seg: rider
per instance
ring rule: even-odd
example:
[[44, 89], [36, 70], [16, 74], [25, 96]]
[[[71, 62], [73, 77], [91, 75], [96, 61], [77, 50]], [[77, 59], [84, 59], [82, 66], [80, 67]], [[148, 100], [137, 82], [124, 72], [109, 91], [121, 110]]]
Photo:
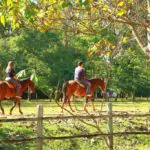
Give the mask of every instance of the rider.
[[86, 88], [86, 96], [87, 96], [91, 97], [90, 90], [91, 85], [89, 81], [85, 78], [85, 69], [83, 67], [83, 61], [81, 61], [77, 64], [79, 65], [75, 68], [74, 79], [75, 80], [80, 83], [84, 85]]
[[16, 98], [21, 98], [20, 95], [21, 90], [20, 89], [20, 84], [18, 80], [17, 80], [15, 76], [14, 65], [14, 61], [9, 61], [7, 67], [5, 71], [6, 72], [6, 76], [5, 81], [12, 83], [16, 85]]

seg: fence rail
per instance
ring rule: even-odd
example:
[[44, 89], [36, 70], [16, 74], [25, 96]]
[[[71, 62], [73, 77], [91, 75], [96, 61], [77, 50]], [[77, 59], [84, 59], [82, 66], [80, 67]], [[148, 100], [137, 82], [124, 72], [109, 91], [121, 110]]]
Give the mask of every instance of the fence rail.
[[93, 134], [88, 134], [80, 135], [68, 136], [52, 137], [45, 137], [47, 136], [41, 137], [35, 137], [23, 139], [11, 140], [6, 140], [0, 141], [0, 144], [8, 144], [17, 143], [26, 142], [35, 141], [39, 139], [46, 140], [59, 140], [68, 139], [83, 138], [89, 138], [103, 136], [101, 137], [113, 135], [113, 136], [117, 136], [132, 135], [144, 135], [142, 134], [146, 135], [150, 135], [150, 132], [119, 132], [117, 133], [107, 134], [105, 133], [101, 134], [103, 133], [99, 134], [101, 133]]
[[[111, 103], [107, 103], [107, 114], [103, 115], [102, 114], [98, 115], [90, 115], [86, 116], [82, 115], [78, 116], [77, 115], [67, 116], [43, 116], [43, 107], [42, 105], [38, 105], [37, 108], [37, 113], [36, 117], [24, 118], [2, 119], [0, 119], [0, 123], [10, 122], [27, 121], [37, 121], [37, 137], [34, 137], [26, 139], [8, 140], [0, 140], [0, 144], [18, 143], [25, 142], [33, 141], [37, 141], [37, 150], [42, 150], [43, 142], [43, 140], [61, 140], [65, 139], [82, 138], [88, 138], [101, 136], [104, 137], [108, 136], [109, 150], [113, 150], [113, 136], [119, 136], [126, 135], [139, 134], [150, 135], [150, 132], [122, 132], [114, 133], [113, 130], [113, 118], [116, 117], [120, 117], [124, 118], [131, 117], [150, 117], [150, 113], [148, 114], [113, 114], [112, 111], [112, 105]], [[98, 119], [101, 118], [107, 118], [108, 122], [108, 133], [87, 134], [81, 135], [68, 136], [54, 137], [47, 137], [43, 135], [43, 121], [46, 120], [56, 120], [61, 119], [59, 120], [74, 119]]]
[[[110, 116], [108, 115], [96, 115], [98, 116], [94, 115], [87, 116], [81, 115], [75, 115], [73, 116], [58, 116], [52, 117], [54, 116], [48, 116], [42, 117], [39, 119], [46, 120], [57, 120], [61, 119], [59, 120], [74, 119], [86, 119], [84, 120], [89, 119], [96, 119], [103, 118], [107, 118]], [[36, 121], [40, 118], [38, 117], [30, 117], [26, 118], [13, 118], [5, 119], [7, 118], [0, 119], [0, 123], [8, 122], [12, 122], [25, 121]], [[150, 114], [112, 114], [111, 116], [114, 118], [120, 117], [124, 118], [133, 117], [150, 117]]]

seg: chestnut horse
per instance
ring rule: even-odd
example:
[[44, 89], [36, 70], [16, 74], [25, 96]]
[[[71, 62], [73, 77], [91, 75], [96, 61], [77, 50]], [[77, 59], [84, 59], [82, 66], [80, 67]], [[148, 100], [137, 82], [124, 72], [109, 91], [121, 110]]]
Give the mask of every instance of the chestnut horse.
[[[22, 110], [21, 112], [20, 104], [21, 106], [20, 102], [20, 98], [16, 97], [16, 88], [14, 84], [13, 86], [13, 84], [6, 81], [0, 81], [0, 108], [2, 112], [2, 114], [4, 114], [4, 110], [1, 104], [1, 102], [4, 98], [4, 100], [10, 100], [8, 99], [14, 100], [14, 104], [10, 110], [10, 115], [11, 115], [13, 110], [17, 103], [18, 105], [18, 106], [20, 114], [23, 114]], [[20, 96], [22, 96], [22, 94], [27, 90], [25, 89], [29, 88], [30, 93], [33, 93], [35, 89], [34, 83], [29, 79], [31, 78], [27, 78], [27, 79], [20, 80], [20, 86], [21, 84], [20, 88], [21, 92], [20, 91]]]
[[[62, 107], [62, 111], [63, 113], [64, 105], [68, 103], [71, 111], [74, 112], [74, 111], [71, 106], [70, 101], [71, 98], [74, 94], [74, 96], [78, 96], [80, 97], [85, 96], [86, 92], [86, 88], [82, 85], [78, 83], [74, 80], [71, 80], [67, 81], [67, 82], [63, 84], [62, 90], [63, 96], [63, 101], [62, 105], [61, 109]], [[100, 79], [96, 78], [94, 79], [90, 79], [89, 81], [91, 84], [90, 92], [93, 97], [93, 95], [95, 90], [98, 86], [104, 93], [105, 88], [105, 84], [104, 79]], [[92, 99], [91, 98], [91, 97], [86, 96], [86, 100], [84, 105], [84, 109], [87, 113], [88, 112], [87, 107], [86, 109], [87, 103], [90, 97], [92, 103], [93, 109], [95, 112], [95, 107]]]

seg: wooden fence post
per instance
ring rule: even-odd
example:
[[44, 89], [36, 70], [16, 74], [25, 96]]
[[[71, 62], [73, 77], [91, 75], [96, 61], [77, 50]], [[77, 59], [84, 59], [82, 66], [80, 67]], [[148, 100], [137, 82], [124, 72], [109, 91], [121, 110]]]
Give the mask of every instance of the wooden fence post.
[[37, 138], [38, 136], [37, 143], [37, 150], [42, 150], [43, 148], [43, 139], [41, 139], [43, 136], [43, 118], [42, 120], [43, 116], [43, 105], [37, 105]]
[[[107, 114], [109, 115], [108, 120], [108, 132], [109, 134], [113, 134], [113, 126], [112, 113], [112, 103], [108, 102], [110, 103], [107, 103]], [[111, 135], [109, 136], [108, 137], [109, 150], [113, 150], [113, 135]]]

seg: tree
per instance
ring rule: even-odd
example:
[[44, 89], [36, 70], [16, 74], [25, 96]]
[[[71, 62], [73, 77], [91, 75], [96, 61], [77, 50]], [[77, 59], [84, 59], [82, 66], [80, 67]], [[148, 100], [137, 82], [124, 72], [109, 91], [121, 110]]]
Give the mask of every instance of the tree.
[[[6, 67], [9, 60], [15, 60], [16, 66], [16, 73], [20, 71], [21, 70], [27, 70], [27, 76], [25, 77], [30, 76], [31, 72], [35, 71], [39, 79], [39, 83], [38, 87], [42, 89], [48, 93], [48, 95], [53, 88], [57, 89], [61, 87], [61, 86], [66, 80], [73, 79], [74, 68], [77, 63], [79, 58], [81, 58], [85, 59], [85, 50], [80, 44], [80, 48], [75, 48], [70, 46], [66, 47], [63, 42], [63, 37], [62, 33], [49, 31], [45, 32], [44, 33], [37, 30], [33, 30], [21, 29], [19, 35], [12, 36], [7, 38], [7, 39], [4, 38], [0, 39], [0, 48], [1, 72], [1, 80], [4, 80], [4, 71]], [[76, 40], [76, 45], [81, 42], [79, 38], [77, 42]]]
[[[70, 54], [70, 52], [85, 58], [87, 57], [83, 55], [87, 54], [84, 52], [88, 49], [94, 48], [92, 53], [94, 52], [97, 54], [97, 57], [93, 57], [91, 58], [92, 61], [95, 61], [93, 66], [96, 66], [95, 68], [98, 68], [96, 65], [99, 63], [95, 63], [97, 60], [100, 60], [100, 63], [102, 59], [109, 59], [109, 62], [102, 62], [105, 63], [107, 69], [104, 71], [106, 73], [104, 76], [110, 76], [113, 60], [115, 57], [122, 55], [122, 51], [127, 50], [128, 48], [134, 49], [136, 51], [140, 48], [144, 51], [144, 53], [149, 55], [149, 20], [148, 12], [149, 11], [149, 0], [141, 1], [139, 0], [112, 0], [105, 1], [105, 0], [97, 1], [97, 0], [77, 0], [78, 1], [68, 0], [68, 1], [63, 0], [45, 0], [41, 1], [41, 0], [37, 1], [36, 0], [20, 0], [20, 1], [13, 0], [3, 0], [0, 3], [0, 12], [1, 12], [0, 17], [1, 24], [3, 24], [4, 26], [9, 25], [10, 27], [9, 30], [13, 32], [18, 29], [25, 26], [27, 28], [39, 30], [45, 33], [45, 36], [49, 32], [49, 30], [53, 31], [59, 30], [65, 33], [65, 38], [62, 38], [63, 41], [65, 41], [65, 45], [59, 42], [57, 44], [59, 44], [59, 47], [61, 44], [62, 48], [70, 50], [67, 53], [67, 57], [73, 58]], [[22, 50], [24, 53], [31, 53], [34, 57], [30, 60], [30, 63], [32, 66], [34, 61], [33, 60], [41, 60], [41, 65], [44, 62], [44, 57], [48, 59], [47, 56], [52, 53], [52, 51], [55, 51], [55, 48], [53, 46], [52, 51], [49, 53], [47, 51], [48, 44], [43, 45], [43, 48], [40, 48], [41, 44], [44, 44], [39, 42], [38, 46], [34, 45], [35, 48], [31, 48], [27, 46], [31, 44], [28, 44], [33, 40], [32, 38], [35, 38], [36, 40], [40, 40], [33, 36], [32, 34], [30, 36], [33, 36], [32, 38], [29, 38], [30, 42], [28, 42], [28, 38], [25, 39], [21, 43], [22, 44]], [[68, 49], [68, 47], [76, 46], [75, 39], [82, 39], [82, 42], [86, 44], [81, 49], [85, 49], [82, 51], [82, 54], [78, 51], [73, 52], [72, 50]], [[62, 54], [61, 51], [58, 51], [53, 55], [52, 60], [54, 61], [56, 58], [61, 58], [58, 56]], [[136, 40], [139, 46], [133, 47], [133, 41]], [[62, 75], [58, 73], [54, 75], [62, 78]], [[66, 71], [67, 73], [64, 73], [70, 76], [72, 74]], [[41, 51], [41, 53], [46, 53], [39, 56], [38, 54]], [[58, 66], [52, 67], [50, 72]], [[69, 61], [67, 66], [68, 68], [70, 67]], [[62, 63], [58, 63], [59, 66], [62, 66]], [[101, 60], [99, 59], [97, 57], [101, 57]], [[90, 56], [91, 51], [89, 51]], [[58, 57], [56, 57], [56, 53]], [[143, 57], [143, 59], [147, 59]], [[52, 63], [50, 61], [47, 62]], [[61, 72], [64, 70], [63, 68]], [[55, 80], [51, 80], [55, 82]], [[48, 40], [48, 42], [51, 42]], [[26, 43], [26, 45], [23, 44]], [[66, 79], [70, 77], [67, 77]]]
[[43, 0], [45, 1], [22, 0], [18, 1], [14, 0], [13, 1], [9, 0], [4, 0], [0, 2], [1, 6], [0, 10], [1, 14], [1, 22], [4, 26], [8, 22], [10, 22], [13, 29], [23, 26], [35, 28], [44, 31], [53, 29], [62, 30], [68, 32], [72, 32], [76, 34], [94, 34], [94, 35], [98, 34], [105, 28], [109, 26], [114, 23], [127, 25], [128, 28], [132, 31], [133, 35], [141, 49], [149, 56], [150, 51], [149, 40], [150, 36], [149, 18], [150, 4], [150, 0], [146, 0], [142, 1], [138, 0], [112, 0], [108, 1], [102, 0], [99, 1], [95, 0], [82, 0], [76, 1], [70, 0], [66, 1], [62, 0]]

